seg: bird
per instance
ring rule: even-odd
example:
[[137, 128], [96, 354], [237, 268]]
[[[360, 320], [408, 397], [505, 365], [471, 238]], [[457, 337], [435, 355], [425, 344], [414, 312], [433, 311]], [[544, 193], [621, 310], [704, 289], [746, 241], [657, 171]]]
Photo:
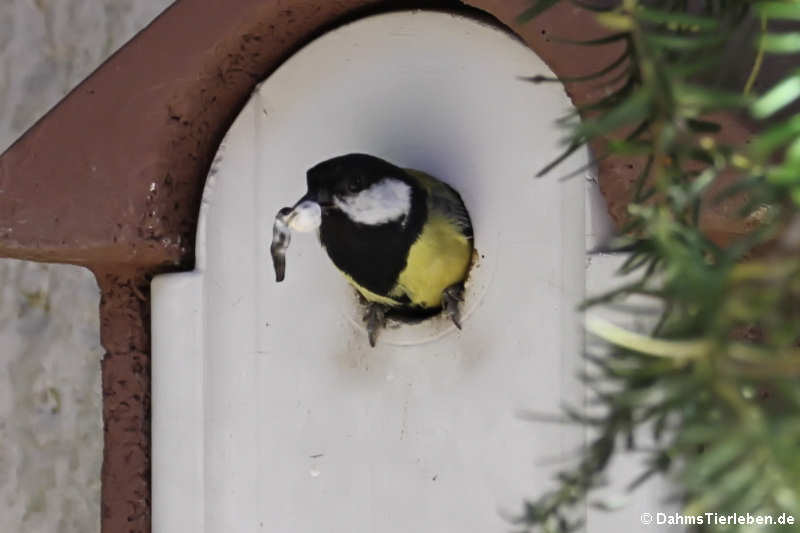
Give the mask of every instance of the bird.
[[363, 318], [371, 347], [375, 346], [379, 331], [385, 326], [387, 314], [426, 317], [444, 311], [457, 328], [461, 329], [460, 305], [464, 299], [464, 285], [472, 260], [474, 245], [473, 229], [469, 214], [459, 193], [448, 184], [422, 171], [401, 167], [375, 156], [361, 153], [349, 153], [320, 162], [306, 172], [307, 192], [292, 208], [281, 208], [276, 218], [271, 251], [278, 281], [283, 279], [285, 268], [285, 251], [289, 241], [288, 228], [300, 231], [317, 230], [320, 243], [335, 266], [367, 303]]

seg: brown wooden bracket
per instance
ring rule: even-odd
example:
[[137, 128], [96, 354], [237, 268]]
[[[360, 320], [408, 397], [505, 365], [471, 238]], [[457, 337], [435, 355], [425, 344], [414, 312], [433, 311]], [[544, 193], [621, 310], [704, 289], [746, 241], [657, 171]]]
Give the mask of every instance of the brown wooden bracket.
[[[374, 11], [414, 6], [466, 7], [456, 1], [307, 0], [178, 0], [65, 98], [0, 157], [0, 256], [40, 261], [71, 263], [91, 268], [101, 288], [101, 340], [107, 352], [102, 364], [105, 431], [105, 446], [102, 476], [102, 523], [105, 533], [127, 532], [144, 533], [150, 530], [149, 414], [150, 406], [149, 279], [158, 272], [191, 268], [198, 209], [207, 170], [222, 137], [255, 86], [304, 43], [334, 25]], [[529, 0], [470, 0], [464, 4], [489, 13], [517, 33], [560, 77], [581, 74], [602, 68], [620, 52], [616, 46], [578, 48], [554, 42], [551, 37], [587, 39], [604, 35], [589, 13], [562, 2], [535, 21], [521, 27], [515, 19], [529, 4]], [[601, 184], [613, 215], [622, 216], [636, 169], [614, 159], [603, 162]], [[601, 96], [594, 84], [567, 87], [576, 105]]]

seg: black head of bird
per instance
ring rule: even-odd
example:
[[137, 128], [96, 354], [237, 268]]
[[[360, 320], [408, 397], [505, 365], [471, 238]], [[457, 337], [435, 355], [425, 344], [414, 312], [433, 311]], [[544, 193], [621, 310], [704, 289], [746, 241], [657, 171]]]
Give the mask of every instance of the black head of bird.
[[307, 172], [308, 191], [291, 209], [283, 208], [276, 218], [272, 250], [278, 281], [283, 278], [284, 254], [288, 241], [288, 228], [306, 232], [318, 227], [320, 241], [333, 263], [369, 304], [364, 318], [373, 347], [388, 310], [413, 314], [432, 314], [443, 308], [460, 329], [459, 303], [463, 300], [463, 284], [467, 275], [473, 252], [473, 233], [469, 216], [459, 194], [449, 185], [420, 171], [401, 168], [377, 157], [364, 154], [348, 154], [319, 163]]

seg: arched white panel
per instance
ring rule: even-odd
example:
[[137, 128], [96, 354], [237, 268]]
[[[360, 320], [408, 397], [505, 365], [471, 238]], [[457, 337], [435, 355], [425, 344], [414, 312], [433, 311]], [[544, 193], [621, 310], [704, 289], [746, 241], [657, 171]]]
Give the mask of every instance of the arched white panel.
[[[533, 173], [558, 155], [560, 132], [552, 125], [571, 105], [559, 84], [533, 85], [517, 77], [550, 72], [532, 51], [502, 30], [470, 19], [438, 12], [413, 11], [369, 17], [328, 33], [298, 52], [259, 87], [226, 136], [206, 185], [198, 232], [196, 272], [158, 277], [153, 284], [153, 522], [155, 533], [179, 532], [484, 532], [510, 530], [506, 517], [550, 484], [556, 458], [581, 447], [582, 431], [562, 425], [533, 423], [518, 416], [525, 409], [556, 413], [563, 403], [581, 404], [583, 392], [573, 377], [581, 364], [582, 334], [574, 308], [585, 292], [585, 180], [534, 179]], [[354, 295], [311, 235], [296, 235], [288, 251], [286, 281], [276, 284], [268, 251], [274, 215], [280, 207], [294, 203], [305, 191], [305, 171], [319, 161], [353, 151], [366, 152], [436, 175], [459, 189], [471, 214], [480, 258], [469, 279], [463, 332], [438, 318], [415, 326], [403, 325], [381, 333], [375, 349], [369, 347]], [[570, 169], [586, 163], [583, 151], [571, 159]]]

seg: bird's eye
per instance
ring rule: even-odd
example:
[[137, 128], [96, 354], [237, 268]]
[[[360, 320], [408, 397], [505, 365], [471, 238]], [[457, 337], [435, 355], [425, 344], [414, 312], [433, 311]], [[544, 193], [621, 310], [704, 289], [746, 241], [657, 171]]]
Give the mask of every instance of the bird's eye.
[[360, 191], [363, 186], [363, 180], [358, 176], [350, 179], [347, 186], [349, 192], [353, 192], [354, 193]]

